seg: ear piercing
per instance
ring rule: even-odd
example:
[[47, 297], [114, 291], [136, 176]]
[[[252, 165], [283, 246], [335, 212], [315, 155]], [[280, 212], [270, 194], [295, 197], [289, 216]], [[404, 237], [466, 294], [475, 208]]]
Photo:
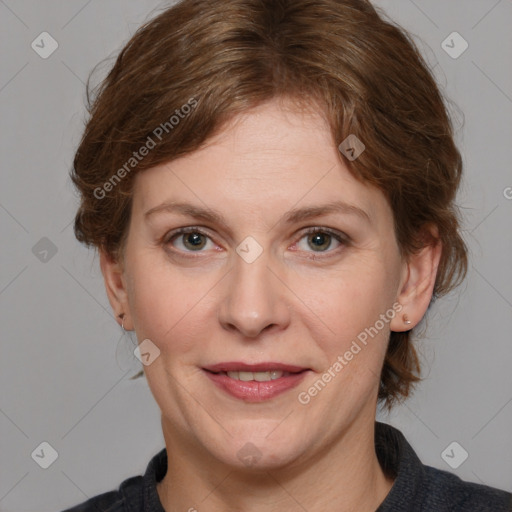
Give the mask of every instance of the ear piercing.
[[404, 314], [402, 317], [404, 324], [409, 325], [411, 324], [411, 321], [409, 319], [407, 314]]
[[123, 313], [119, 314], [118, 317], [122, 320], [121, 325], [122, 328], [124, 332], [127, 332], [125, 328], [124, 327], [124, 320], [125, 314]]

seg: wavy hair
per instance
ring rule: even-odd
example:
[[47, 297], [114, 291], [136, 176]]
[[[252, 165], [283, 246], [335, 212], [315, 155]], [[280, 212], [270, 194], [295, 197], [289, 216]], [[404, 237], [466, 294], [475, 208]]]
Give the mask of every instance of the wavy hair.
[[[140, 171], [194, 151], [237, 115], [276, 97], [287, 97], [305, 105], [318, 105], [329, 124], [334, 141], [338, 143], [354, 133], [367, 148], [355, 161], [344, 161], [355, 178], [380, 188], [392, 207], [396, 237], [403, 258], [435, 240], [425, 240], [425, 226], [435, 224], [443, 248], [434, 290], [434, 299], [453, 289], [467, 273], [467, 250], [460, 233], [455, 197], [462, 175], [462, 158], [454, 142], [452, 122], [436, 81], [409, 34], [364, 0], [182, 0], [144, 24], [122, 49], [105, 79], [93, 91], [88, 81], [87, 91], [89, 119], [74, 159], [72, 177], [81, 201], [73, 226], [78, 240], [120, 259], [130, 218], [133, 177]], [[411, 339], [411, 332], [392, 332], [380, 379], [379, 399], [390, 408], [394, 401], [408, 395], [412, 385], [420, 379], [420, 364]], [[146, 144], [158, 125], [168, 128], [155, 146], [135, 166], [125, 167], [135, 151]], [[193, 99], [198, 103], [171, 128], [169, 118]], [[113, 183], [112, 176], [123, 177]]]

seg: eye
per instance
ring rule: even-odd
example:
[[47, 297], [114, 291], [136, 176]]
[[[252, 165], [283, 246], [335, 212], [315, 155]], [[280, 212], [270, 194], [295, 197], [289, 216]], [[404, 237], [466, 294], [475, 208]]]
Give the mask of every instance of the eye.
[[[299, 250], [307, 252], [323, 253], [325, 252], [330, 253], [335, 252], [335, 248], [349, 244], [349, 237], [328, 228], [315, 227], [309, 229], [303, 233], [299, 241], [294, 244]], [[191, 253], [192, 252], [204, 252], [204, 250], [212, 249], [216, 246], [209, 235], [199, 228], [191, 226], [178, 229], [170, 233], [165, 237], [164, 244], [170, 245], [179, 252]]]
[[[313, 252], [334, 252], [334, 250], [330, 250], [334, 244], [335, 245], [334, 249], [340, 246], [348, 243], [348, 240], [341, 235], [327, 228], [315, 227], [305, 232], [297, 244], [298, 248], [308, 252], [308, 248], [313, 249]], [[306, 243], [306, 246], [302, 245], [301, 244], [304, 239]]]
[[204, 249], [211, 249], [214, 244], [213, 243], [207, 234], [195, 227], [191, 227], [187, 228], [181, 228], [171, 233], [166, 237], [165, 244], [169, 244], [183, 252], [200, 252]]

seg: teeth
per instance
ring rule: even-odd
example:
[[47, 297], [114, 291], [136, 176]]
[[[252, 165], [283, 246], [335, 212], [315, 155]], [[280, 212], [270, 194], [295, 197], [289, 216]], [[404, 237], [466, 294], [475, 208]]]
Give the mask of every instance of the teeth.
[[263, 382], [277, 379], [282, 377], [286, 373], [278, 370], [271, 370], [273, 371], [259, 372], [235, 371], [231, 371], [227, 372], [228, 376], [233, 379], [243, 381], [254, 381]]

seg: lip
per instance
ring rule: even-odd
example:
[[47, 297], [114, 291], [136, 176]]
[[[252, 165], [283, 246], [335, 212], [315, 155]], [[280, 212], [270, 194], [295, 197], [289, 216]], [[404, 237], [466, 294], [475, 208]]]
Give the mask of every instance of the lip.
[[241, 362], [224, 362], [204, 367], [206, 371], [218, 373], [219, 372], [237, 371], [258, 372], [272, 370], [278, 370], [293, 373], [298, 373], [310, 369], [308, 368], [275, 362], [265, 362], [253, 364], [249, 364]]
[[[270, 362], [268, 363], [248, 364], [244, 363], [230, 362], [231, 363], [220, 363], [203, 369], [204, 373], [215, 385], [226, 393], [235, 398], [248, 402], [256, 403], [269, 400], [299, 385], [304, 378], [309, 373], [309, 369], [287, 364]], [[240, 371], [256, 372], [270, 370], [279, 370], [288, 373], [275, 380], [261, 382], [257, 381], [242, 381], [233, 379], [222, 373], [213, 373], [217, 372]]]

